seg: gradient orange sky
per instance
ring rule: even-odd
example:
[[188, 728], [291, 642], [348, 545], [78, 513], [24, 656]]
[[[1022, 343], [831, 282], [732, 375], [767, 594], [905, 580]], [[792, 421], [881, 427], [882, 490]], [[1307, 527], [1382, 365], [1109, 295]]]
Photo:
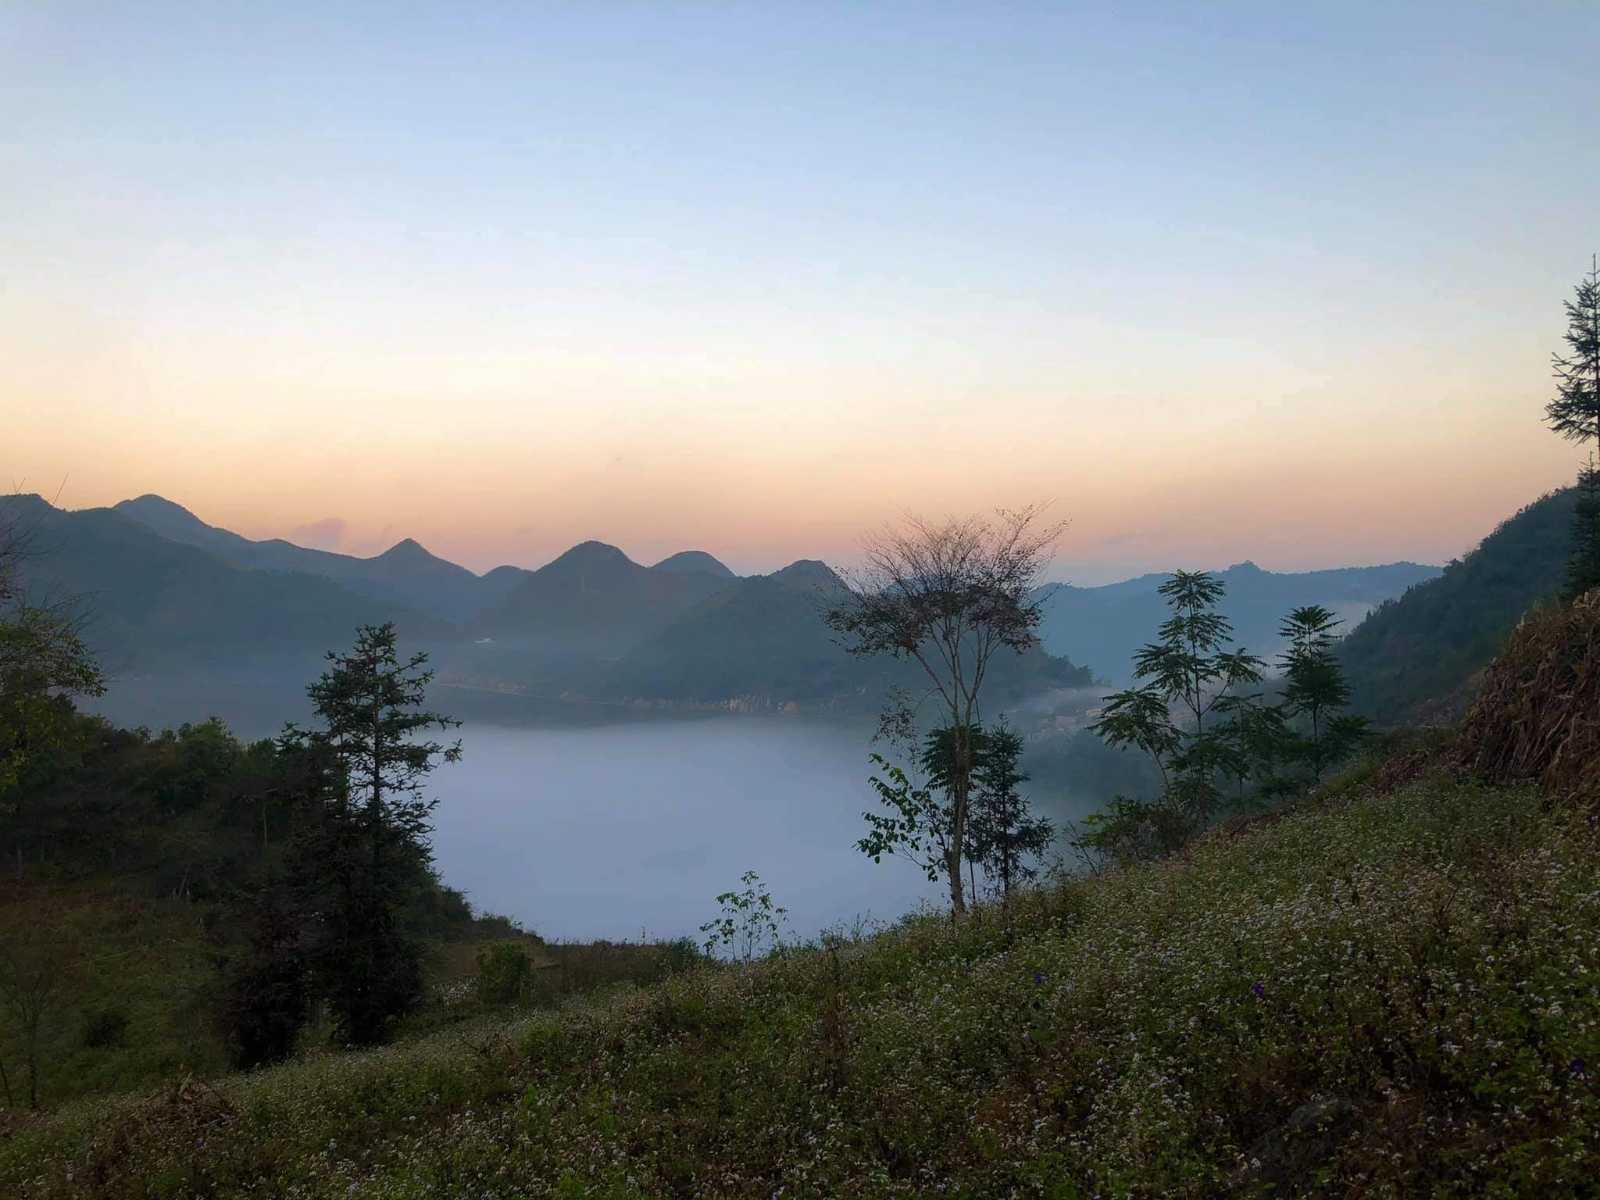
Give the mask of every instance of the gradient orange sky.
[[642, 562], [697, 546], [748, 572], [804, 557], [850, 560], [863, 531], [907, 508], [937, 514], [1050, 498], [1071, 524], [1055, 573], [1091, 583], [1150, 569], [1254, 561], [1281, 570], [1458, 555], [1518, 506], [1573, 476], [1579, 455], [1541, 427], [1564, 300], [1600, 238], [1588, 51], [1600, 42], [1600, 9], [1556, 4], [1495, 12], [1370, 5], [1104, 8], [1014, 7], [1003, 22], [942, 6], [526, 6], [501, 9], [295, 7], [227, 15], [69, 5], [0, 7], [0, 481], [81, 508], [154, 490], [238, 532], [373, 554], [404, 535], [472, 568], [541, 563], [583, 537], [615, 542]]

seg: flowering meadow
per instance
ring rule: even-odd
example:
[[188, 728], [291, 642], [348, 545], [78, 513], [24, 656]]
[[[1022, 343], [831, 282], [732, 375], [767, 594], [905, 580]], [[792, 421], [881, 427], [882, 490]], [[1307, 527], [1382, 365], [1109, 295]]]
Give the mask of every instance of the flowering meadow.
[[1587, 813], [1518, 788], [1488, 788], [1443, 775], [1383, 790], [1359, 771], [1290, 813], [1200, 839], [1181, 858], [1089, 880], [1066, 880], [961, 921], [924, 915], [872, 936], [791, 949], [750, 965], [705, 965], [656, 983], [454, 1028], [372, 1053], [316, 1056], [251, 1075], [177, 1081], [157, 1094], [83, 1103], [11, 1128], [0, 1145], [0, 1195], [24, 1197], [671, 1197], [1506, 1196], [1594, 1195], [1600, 1176], [1600, 844]]

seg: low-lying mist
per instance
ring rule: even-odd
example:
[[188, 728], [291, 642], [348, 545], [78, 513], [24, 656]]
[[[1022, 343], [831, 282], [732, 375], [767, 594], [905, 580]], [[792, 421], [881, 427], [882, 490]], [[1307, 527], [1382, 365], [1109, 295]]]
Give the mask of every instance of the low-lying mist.
[[715, 895], [735, 887], [744, 870], [758, 871], [777, 903], [787, 906], [793, 934], [810, 937], [830, 924], [868, 917], [890, 920], [940, 894], [912, 865], [901, 861], [870, 862], [853, 844], [863, 833], [862, 811], [870, 804], [866, 742], [843, 729], [803, 722], [722, 719], [561, 730], [473, 725], [462, 730], [464, 759], [436, 772], [430, 790], [439, 797], [434, 837], [437, 865], [445, 881], [465, 891], [477, 907], [513, 917], [544, 937], [569, 939], [691, 936], [716, 913]]

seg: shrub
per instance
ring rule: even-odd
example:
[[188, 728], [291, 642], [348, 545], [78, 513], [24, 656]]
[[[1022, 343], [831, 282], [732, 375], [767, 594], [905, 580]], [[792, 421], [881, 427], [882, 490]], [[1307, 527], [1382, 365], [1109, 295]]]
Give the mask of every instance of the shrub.
[[282, 892], [269, 888], [254, 902], [249, 949], [231, 969], [223, 992], [219, 1023], [234, 1066], [247, 1069], [287, 1059], [309, 1012], [308, 971], [300, 940], [299, 917]]
[[92, 1049], [108, 1049], [122, 1046], [125, 1042], [129, 1022], [126, 1013], [116, 1008], [101, 1008], [85, 1015], [81, 1039], [83, 1046]]
[[525, 997], [530, 989], [533, 975], [533, 964], [522, 945], [514, 942], [500, 942], [492, 945], [479, 952], [476, 959], [478, 971], [476, 982], [477, 995], [481, 1002], [491, 1005], [509, 1004]]

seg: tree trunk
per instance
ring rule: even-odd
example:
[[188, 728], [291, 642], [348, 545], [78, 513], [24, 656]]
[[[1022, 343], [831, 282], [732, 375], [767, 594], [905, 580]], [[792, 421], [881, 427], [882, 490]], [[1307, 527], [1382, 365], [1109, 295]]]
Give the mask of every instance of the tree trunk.
[[28, 1074], [29, 1108], [35, 1110], [39, 1109], [37, 1081], [38, 1072], [37, 1057], [37, 1049], [38, 1035], [36, 1027], [29, 1034], [26, 1063]]
[[946, 854], [952, 910], [953, 915], [965, 914], [966, 906], [961, 869], [966, 832], [971, 782], [972, 757], [970, 743], [970, 727], [964, 722], [958, 721], [954, 728], [951, 780], [951, 820], [950, 839]]
[[961, 872], [961, 856], [958, 843], [951, 845], [946, 854], [946, 864], [953, 915], [964, 914], [966, 907], [964, 897], [963, 879]]

